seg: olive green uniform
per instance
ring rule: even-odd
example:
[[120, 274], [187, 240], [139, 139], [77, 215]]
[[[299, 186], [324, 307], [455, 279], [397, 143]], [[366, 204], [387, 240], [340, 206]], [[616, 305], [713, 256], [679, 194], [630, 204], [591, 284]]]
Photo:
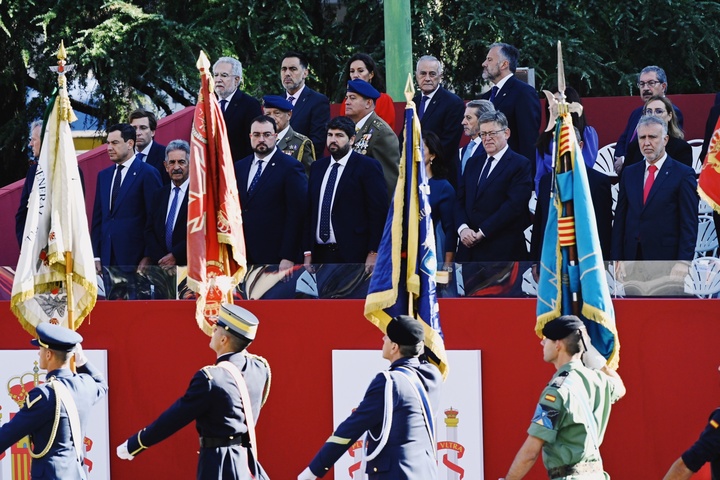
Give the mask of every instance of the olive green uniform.
[[542, 393], [528, 432], [532, 436], [543, 440], [543, 462], [551, 479], [580, 480], [600, 480], [611, 478], [603, 471], [599, 448], [607, 426], [612, 404], [619, 399], [617, 381], [601, 372], [586, 368], [580, 360], [573, 360], [560, 368]]
[[284, 153], [302, 162], [305, 170], [306, 176], [309, 176], [310, 166], [316, 160], [314, 146], [311, 140], [306, 136], [295, 132], [292, 127], [288, 127], [288, 131], [278, 143], [276, 147]]

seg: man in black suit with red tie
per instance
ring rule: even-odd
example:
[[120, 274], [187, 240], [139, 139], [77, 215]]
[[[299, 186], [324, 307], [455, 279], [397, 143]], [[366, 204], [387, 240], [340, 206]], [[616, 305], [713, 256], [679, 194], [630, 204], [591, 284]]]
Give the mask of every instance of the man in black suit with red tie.
[[215, 91], [226, 123], [228, 139], [230, 145], [233, 161], [237, 161], [251, 154], [252, 150], [249, 137], [251, 123], [254, 118], [263, 114], [259, 101], [242, 91], [238, 88], [242, 81], [242, 65], [237, 59], [230, 57], [220, 57], [213, 66], [213, 75], [215, 86]]
[[155, 134], [157, 127], [157, 120], [155, 116], [152, 112], [141, 109], [135, 109], [129, 116], [128, 121], [136, 132], [136, 141], [135, 148], [137, 153], [136, 157], [145, 163], [154, 167], [159, 171], [162, 182], [165, 186], [170, 183], [170, 179], [164, 165], [165, 155], [165, 145], [158, 144], [154, 139]]

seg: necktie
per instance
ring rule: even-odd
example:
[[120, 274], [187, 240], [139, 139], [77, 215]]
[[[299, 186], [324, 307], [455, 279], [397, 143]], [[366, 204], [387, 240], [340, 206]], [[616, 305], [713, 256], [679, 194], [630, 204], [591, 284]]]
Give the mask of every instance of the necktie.
[[495, 160], [494, 157], [489, 157], [486, 162], [484, 166], [480, 177], [478, 183], [478, 190], [479, 190], [487, 179], [489, 175], [490, 169], [493, 161]]
[[493, 86], [491, 90], [490, 101], [493, 102], [494, 102], [495, 99], [498, 91], [499, 90], [497, 86]]
[[418, 114], [420, 121], [423, 117], [426, 106], [426, 103], [429, 97], [424, 95], [423, 95], [421, 99], [420, 110]]
[[258, 160], [258, 166], [255, 174], [247, 191], [248, 195], [252, 194], [259, 180], [262, 173], [263, 160]]
[[138, 152], [136, 155], [136, 158], [141, 161], [144, 162], [145, 162], [145, 154], [143, 153]]
[[111, 194], [111, 203], [110, 208], [111, 212], [114, 209], [121, 185], [122, 180], [122, 176], [121, 172], [125, 165], [117, 165], [113, 182]]
[[174, 188], [174, 195], [166, 221], [165, 230], [165, 241], [168, 252], [172, 250], [172, 238], [173, 232], [176, 213], [177, 210], [180, 187], [176, 186]]
[[655, 173], [657, 170], [657, 166], [651, 164], [648, 168], [648, 175], [644, 185], [643, 196], [643, 204], [645, 204], [647, 200], [650, 191], [654, 182], [655, 177]]
[[295, 97], [291, 96], [289, 96], [287, 100], [293, 104], [294, 107], [295, 104]]
[[224, 114], [226, 107], [226, 106], [228, 102], [227, 100], [223, 99], [219, 101], [221, 108], [221, 109]]
[[470, 142], [465, 148], [461, 163], [461, 174], [464, 173], [465, 168], [468, 160], [472, 155], [473, 151], [473, 142]]
[[321, 210], [319, 232], [320, 239], [324, 242], [328, 241], [330, 237], [330, 220], [331, 208], [335, 184], [336, 182], [338, 169], [340, 164], [338, 162], [334, 162], [326, 185], [322, 201]]

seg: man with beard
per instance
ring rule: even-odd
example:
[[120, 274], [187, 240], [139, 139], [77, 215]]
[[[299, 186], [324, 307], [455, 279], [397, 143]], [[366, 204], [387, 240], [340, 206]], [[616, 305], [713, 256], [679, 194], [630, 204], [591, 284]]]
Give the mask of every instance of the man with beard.
[[486, 59], [483, 63], [483, 78], [493, 84], [491, 90], [483, 94], [482, 98], [490, 100], [498, 111], [502, 112], [506, 117], [510, 134], [508, 144], [512, 150], [528, 159], [535, 159], [535, 144], [539, 135], [541, 114], [538, 96], [534, 88], [517, 78], [514, 74], [517, 67], [519, 52], [514, 46], [504, 43], [495, 43], [490, 46]]
[[234, 163], [242, 211], [243, 226], [248, 264], [260, 265], [264, 264], [279, 265], [280, 270], [288, 272], [301, 258], [301, 240], [306, 210], [307, 194], [307, 180], [302, 164], [276, 147], [277, 135], [277, 128], [274, 120], [270, 116], [260, 115], [252, 121], [249, 134], [253, 154]]
[[385, 181], [381, 165], [377, 160], [360, 154], [352, 150], [355, 136], [355, 123], [347, 117], [336, 117], [329, 122], [327, 128], [327, 146], [331, 155], [315, 162], [311, 168], [309, 182], [310, 211], [305, 238], [305, 265], [312, 270], [311, 263], [364, 263], [366, 272], [371, 272], [374, 267], [388, 209], [388, 199]]

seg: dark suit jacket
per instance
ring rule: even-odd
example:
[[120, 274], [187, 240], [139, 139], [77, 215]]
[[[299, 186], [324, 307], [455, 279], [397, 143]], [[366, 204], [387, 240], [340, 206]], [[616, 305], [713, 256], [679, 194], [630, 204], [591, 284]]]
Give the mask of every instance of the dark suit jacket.
[[[420, 123], [423, 131], [431, 131], [437, 134], [442, 144], [442, 153], [449, 167], [448, 180], [456, 187], [458, 173], [456, 163], [450, 160], [455, 158], [463, 132], [462, 121], [465, 109], [464, 101], [453, 93], [440, 86], [435, 94], [427, 105]], [[419, 112], [421, 103], [422, 93], [416, 93], [413, 100]], [[402, 136], [399, 143], [403, 144]]]
[[[458, 179], [456, 181], [456, 185], [460, 177], [463, 173], [462, 163], [462, 159], [466, 151], [470, 147], [471, 143], [467, 143], [464, 147], [460, 148], [457, 157], [456, 155], [455, 166], [456, 170]], [[483, 146], [481, 142], [480, 142], [470, 156], [478, 156], [485, 151]], [[468, 157], [468, 162], [470, 160]]]
[[461, 177], [457, 197], [455, 220], [457, 228], [466, 223], [474, 231], [481, 229], [485, 237], [475, 246], [469, 249], [460, 242], [458, 247], [457, 262], [509, 261], [521, 261], [527, 259], [527, 249], [525, 244], [524, 231], [530, 224], [528, 204], [533, 188], [529, 160], [522, 156], [508, 149], [485, 181], [481, 189], [478, 189], [478, 181], [487, 159], [485, 152], [468, 160], [465, 172]]
[[[637, 108], [631, 112], [630, 116], [623, 132], [618, 139], [615, 148], [614, 157], [626, 156], [629, 143], [633, 141], [637, 142], [637, 138], [634, 134], [639, 120], [645, 107], [644, 105]], [[682, 113], [677, 106], [673, 105], [674, 110], [678, 120], [679, 126], [682, 130], [684, 118]]]
[[643, 260], [693, 260], [698, 228], [697, 212], [699, 200], [696, 190], [697, 184], [693, 170], [668, 156], [656, 177], [647, 199], [647, 203], [643, 206], [643, 192], [645, 168], [645, 162], [638, 163], [626, 168], [621, 179], [613, 229], [612, 248], [613, 260], [637, 260], [637, 245], [641, 244]]
[[389, 198], [391, 198], [394, 193], [399, 173], [400, 150], [398, 138], [390, 126], [375, 113], [373, 112], [361, 129], [356, 132], [353, 149], [357, 152], [375, 159], [379, 161], [382, 167]]
[[307, 179], [302, 164], [292, 157], [279, 150], [263, 164], [263, 172], [251, 196], [247, 192], [249, 172], [255, 156], [249, 156], [235, 163], [235, 170], [243, 218], [243, 225], [248, 263], [257, 265], [268, 264], [278, 265], [282, 259], [286, 259], [297, 263], [302, 260], [302, 237], [307, 206]]
[[[591, 198], [595, 212], [596, 225], [603, 258], [609, 260], [611, 256], [612, 222], [613, 218], [612, 205], [612, 189], [611, 177], [586, 166], [587, 175]], [[534, 261], [539, 261], [541, 256], [543, 240], [550, 206], [550, 195], [552, 172], [543, 175], [539, 183], [539, 191], [534, 218], [532, 235], [530, 259]]]
[[99, 257], [103, 266], [126, 266], [133, 270], [147, 254], [147, 247], [145, 241], [145, 230], [148, 214], [152, 209], [158, 207], [152, 203], [153, 194], [162, 186], [158, 171], [153, 167], [135, 159], [132, 164], [123, 181], [114, 208], [110, 210], [111, 189], [115, 165], [102, 170], [98, 174], [92, 221], [91, 236], [95, 258]]
[[[535, 145], [539, 134], [541, 115], [538, 94], [534, 88], [513, 75], [507, 81], [499, 91], [493, 102], [496, 109], [504, 114], [508, 120], [508, 125], [511, 134], [508, 143], [511, 149], [528, 159], [535, 159]], [[482, 98], [489, 100], [491, 95], [491, 90], [482, 95]], [[535, 166], [531, 164], [531, 170]]]
[[260, 103], [254, 98], [243, 92], [238, 89], [234, 94], [230, 102], [223, 113], [227, 129], [227, 133], [232, 155], [233, 161], [237, 161], [247, 156], [252, 154], [252, 150], [249, 137], [252, 120], [263, 113]]
[[155, 207], [149, 212], [146, 233], [146, 240], [148, 247], [148, 255], [155, 264], [168, 253], [172, 253], [176, 260], [177, 265], [187, 265], [187, 222], [189, 187], [176, 213], [177, 217], [172, 235], [172, 249], [168, 251], [165, 240], [165, 226], [167, 211], [172, 200], [174, 184], [163, 185], [163, 186], [154, 193], [152, 203]]
[[153, 166], [159, 171], [162, 183], [166, 185], [170, 183], [170, 178], [165, 168], [164, 162], [166, 146], [160, 144], [153, 140], [147, 158], [145, 159], [145, 163]]
[[[364, 263], [369, 252], [378, 250], [388, 211], [388, 198], [382, 168], [377, 160], [352, 152], [347, 164], [337, 184], [331, 215], [331, 220], [340, 255], [345, 263]], [[308, 226], [305, 236], [305, 251], [311, 251], [315, 242], [319, 219], [318, 215], [323, 177], [330, 166], [331, 157], [326, 157], [312, 164], [309, 183], [310, 210]]]
[[330, 107], [329, 100], [326, 96], [310, 89], [306, 84], [301, 95], [297, 100], [293, 108], [290, 124], [295, 131], [301, 134], [308, 136], [312, 141], [314, 145], [316, 158], [322, 157], [325, 149], [327, 132], [326, 127], [330, 119]]

